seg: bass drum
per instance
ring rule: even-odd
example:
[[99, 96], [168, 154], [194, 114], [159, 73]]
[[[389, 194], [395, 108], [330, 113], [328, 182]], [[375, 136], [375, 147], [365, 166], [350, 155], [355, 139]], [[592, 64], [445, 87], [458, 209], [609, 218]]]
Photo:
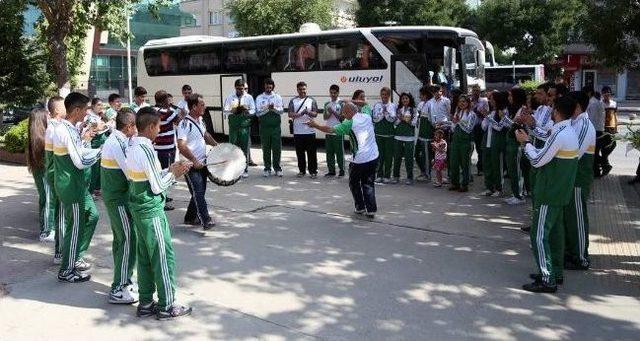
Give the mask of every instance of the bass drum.
[[234, 184], [240, 179], [246, 168], [246, 158], [241, 149], [234, 145], [229, 143], [221, 143], [208, 150], [206, 163], [208, 171], [208, 178], [214, 183], [220, 186], [229, 186]]

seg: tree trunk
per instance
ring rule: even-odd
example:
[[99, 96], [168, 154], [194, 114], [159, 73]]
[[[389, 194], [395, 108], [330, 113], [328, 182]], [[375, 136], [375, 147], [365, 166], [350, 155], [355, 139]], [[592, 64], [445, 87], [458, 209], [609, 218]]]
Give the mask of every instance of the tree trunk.
[[50, 43], [50, 47], [55, 75], [55, 80], [59, 96], [66, 97], [70, 92], [70, 77], [68, 69], [67, 56], [67, 48], [64, 42], [64, 36], [55, 35]]

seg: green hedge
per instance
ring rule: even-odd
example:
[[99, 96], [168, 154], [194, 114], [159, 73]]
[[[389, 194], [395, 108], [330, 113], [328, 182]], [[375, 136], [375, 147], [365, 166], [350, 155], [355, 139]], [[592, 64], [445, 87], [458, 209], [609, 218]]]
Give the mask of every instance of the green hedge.
[[5, 134], [4, 139], [5, 148], [8, 152], [15, 153], [24, 153], [27, 147], [28, 137], [28, 119], [25, 119], [9, 129], [9, 131]]

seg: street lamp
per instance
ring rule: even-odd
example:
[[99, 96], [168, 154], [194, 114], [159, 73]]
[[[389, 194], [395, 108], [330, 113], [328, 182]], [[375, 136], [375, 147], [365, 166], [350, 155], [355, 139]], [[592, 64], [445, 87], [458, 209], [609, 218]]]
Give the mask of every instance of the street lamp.
[[131, 43], [130, 38], [131, 34], [130, 27], [130, 15], [129, 11], [130, 3], [128, 3], [125, 10], [126, 18], [127, 42], [126, 46], [127, 62], [128, 86], [128, 91], [129, 105], [133, 102], [132, 76], [131, 53]]

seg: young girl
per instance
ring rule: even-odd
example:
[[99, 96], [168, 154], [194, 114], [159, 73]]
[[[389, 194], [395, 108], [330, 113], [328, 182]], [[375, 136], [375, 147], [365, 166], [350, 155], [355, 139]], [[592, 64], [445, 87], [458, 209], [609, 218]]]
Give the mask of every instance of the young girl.
[[443, 171], [446, 167], [447, 159], [447, 143], [444, 137], [444, 132], [441, 130], [437, 130], [434, 135], [434, 140], [431, 144], [432, 149], [433, 149], [435, 154], [434, 159], [432, 162], [436, 177], [436, 181], [434, 183], [434, 187], [441, 187], [443, 179]]
[[39, 196], [39, 212], [40, 240], [50, 242], [54, 241], [55, 233], [54, 229], [55, 225], [55, 221], [54, 212], [49, 212], [48, 207], [49, 200], [52, 200], [52, 189], [46, 178], [44, 163], [45, 137], [45, 131], [47, 126], [48, 112], [44, 109], [35, 109], [30, 114], [28, 124], [28, 154], [27, 161], [28, 169], [34, 179]]
[[524, 180], [521, 167], [521, 160], [522, 154], [519, 142], [515, 139], [515, 131], [518, 129], [523, 129], [521, 118], [528, 110], [526, 103], [527, 99], [525, 90], [520, 88], [514, 88], [509, 91], [508, 101], [509, 99], [509, 113], [503, 117], [503, 126], [508, 130], [506, 134], [506, 160], [512, 196], [504, 200], [507, 204], [514, 205], [523, 204], [523, 182]]
[[390, 183], [391, 172], [394, 154], [394, 123], [396, 119], [396, 105], [390, 101], [391, 89], [387, 87], [383, 87], [380, 91], [380, 95], [381, 101], [375, 104], [372, 111], [372, 118], [374, 123], [374, 127], [379, 153], [379, 158], [376, 183]]
[[399, 107], [397, 111], [396, 126], [394, 138], [395, 139], [394, 158], [394, 168], [393, 166], [394, 179], [392, 183], [398, 183], [400, 174], [400, 170], [402, 159], [404, 158], [407, 177], [405, 184], [409, 185], [413, 184], [413, 162], [414, 154], [415, 128], [417, 124], [418, 114], [415, 106], [415, 102], [411, 94], [407, 93], [400, 94]]
[[[468, 187], [470, 175], [469, 169], [470, 165], [471, 146], [473, 139], [473, 130], [475, 126], [476, 118], [476, 114], [471, 108], [471, 101], [469, 97], [461, 95], [458, 100], [457, 109], [452, 118], [454, 126], [451, 146], [450, 161], [451, 186], [448, 190], [456, 190], [462, 192], [468, 192]], [[462, 179], [460, 179], [460, 173], [462, 173]]]
[[502, 158], [505, 145], [505, 133], [503, 130], [502, 118], [508, 114], [507, 106], [508, 104], [508, 94], [505, 92], [493, 92], [491, 99], [494, 110], [483, 120], [482, 127], [485, 132], [483, 140], [483, 166], [485, 175], [484, 178], [486, 191], [482, 193], [486, 196], [491, 196], [498, 197], [502, 196]]

